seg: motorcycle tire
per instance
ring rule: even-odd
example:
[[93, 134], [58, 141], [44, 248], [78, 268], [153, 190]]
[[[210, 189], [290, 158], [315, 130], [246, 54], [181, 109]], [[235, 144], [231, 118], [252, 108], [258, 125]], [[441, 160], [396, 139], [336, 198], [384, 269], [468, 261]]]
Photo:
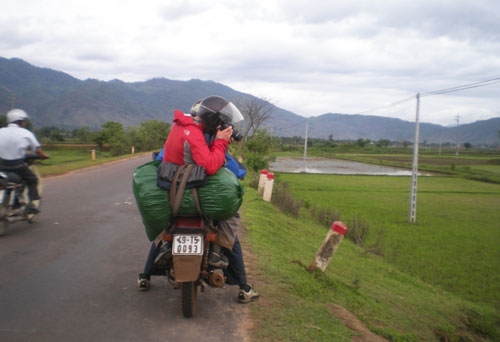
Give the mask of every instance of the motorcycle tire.
[[195, 313], [196, 305], [197, 290], [197, 286], [196, 282], [180, 282], [181, 296], [181, 302], [182, 312], [184, 317], [188, 318], [192, 317]]
[[8, 215], [8, 205], [10, 197], [7, 194], [4, 189], [4, 192], [1, 197], [2, 197], [2, 203], [0, 203], [0, 236], [5, 235], [9, 226], [9, 221], [7, 217]]

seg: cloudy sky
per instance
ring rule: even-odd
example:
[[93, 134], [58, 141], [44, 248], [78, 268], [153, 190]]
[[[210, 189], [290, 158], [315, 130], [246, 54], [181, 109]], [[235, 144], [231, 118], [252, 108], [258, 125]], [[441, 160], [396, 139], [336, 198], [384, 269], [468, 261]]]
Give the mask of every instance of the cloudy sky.
[[[62, 71], [82, 80], [92, 78], [105, 81], [115, 79], [129, 82], [144, 81], [157, 77], [179, 80], [199, 79], [216, 81], [237, 90], [270, 100], [279, 107], [307, 117], [329, 113], [362, 114], [395, 117], [410, 121], [416, 120], [416, 93], [427, 94], [441, 90], [464, 86], [468, 89], [431, 96], [422, 96], [420, 104], [420, 121], [447, 125], [472, 122], [500, 116], [500, 3], [496, 0], [426, 0], [416, 1], [394, 0], [211, 0], [172, 1], [158, 0], [43, 0], [3, 0], [0, 16], [0, 57], [20, 58], [33, 65]], [[467, 85], [482, 85], [471, 88]]]

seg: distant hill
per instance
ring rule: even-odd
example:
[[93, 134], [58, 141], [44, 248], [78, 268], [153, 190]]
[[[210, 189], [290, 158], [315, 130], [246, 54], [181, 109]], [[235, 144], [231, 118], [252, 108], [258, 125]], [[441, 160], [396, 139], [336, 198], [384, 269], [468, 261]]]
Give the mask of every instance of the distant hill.
[[[8, 59], [0, 57], [0, 113], [6, 113], [11, 107], [13, 100], [16, 107], [26, 109], [35, 127], [52, 126], [69, 129], [87, 126], [93, 129], [100, 129], [102, 124], [107, 121], [121, 122], [125, 127], [153, 119], [171, 122], [173, 109], [188, 111], [193, 101], [208, 95], [217, 94], [233, 100], [240, 98], [256, 98], [252, 95], [240, 92], [219, 83], [194, 79], [187, 81], [179, 81], [162, 78], [157, 78], [142, 82], [127, 83], [119, 80], [114, 80], [106, 82], [93, 79], [80, 80], [62, 72], [50, 69], [37, 67], [17, 58]], [[312, 138], [332, 138], [336, 140], [347, 140], [368, 139], [372, 140], [387, 139], [393, 141], [413, 141], [415, 126], [413, 122], [379, 116], [335, 114], [328, 113], [308, 119], [308, 136]], [[459, 143], [468, 142], [475, 146], [482, 145], [499, 145], [500, 117], [459, 126]], [[276, 106], [272, 118], [265, 122], [265, 126], [274, 136], [291, 137], [305, 137], [306, 118]], [[455, 143], [457, 128], [425, 123], [420, 123], [420, 142], [435, 143]]]

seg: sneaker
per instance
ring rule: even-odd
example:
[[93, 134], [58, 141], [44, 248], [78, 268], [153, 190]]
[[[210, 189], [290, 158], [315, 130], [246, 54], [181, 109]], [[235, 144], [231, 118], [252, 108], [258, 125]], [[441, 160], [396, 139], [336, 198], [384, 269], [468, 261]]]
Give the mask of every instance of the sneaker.
[[248, 303], [259, 298], [260, 294], [254, 289], [252, 285], [248, 285], [250, 286], [250, 289], [248, 291], [242, 290], [240, 290], [238, 298], [238, 301], [241, 303]]
[[220, 246], [214, 245], [212, 251], [209, 256], [208, 260], [208, 264], [211, 266], [224, 269], [228, 267], [229, 263], [228, 259], [227, 258], [223, 253]]
[[25, 211], [26, 214], [36, 214], [40, 213], [40, 210], [39, 210], [35, 207], [32, 205], [27, 205]]
[[139, 274], [139, 277], [137, 281], [137, 289], [140, 291], [148, 291], [150, 287], [150, 279], [144, 273], [140, 273], [142, 274]]

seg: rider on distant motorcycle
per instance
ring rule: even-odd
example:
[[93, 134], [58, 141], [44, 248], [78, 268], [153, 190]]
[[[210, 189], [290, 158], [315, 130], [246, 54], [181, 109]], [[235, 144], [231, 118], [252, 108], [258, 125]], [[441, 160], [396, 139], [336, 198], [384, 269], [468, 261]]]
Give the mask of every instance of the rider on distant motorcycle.
[[0, 170], [16, 173], [26, 184], [28, 188], [28, 194], [29, 202], [25, 212], [30, 213], [37, 213], [40, 211], [32, 205], [32, 201], [39, 200], [40, 198], [37, 187], [38, 183], [38, 178], [29, 168], [24, 159], [27, 151], [31, 150], [35, 152], [43, 159], [49, 158], [41, 148], [40, 144], [35, 136], [32, 132], [25, 128], [26, 122], [29, 118], [26, 112], [20, 109], [12, 109], [6, 115], [8, 126], [0, 129]]

